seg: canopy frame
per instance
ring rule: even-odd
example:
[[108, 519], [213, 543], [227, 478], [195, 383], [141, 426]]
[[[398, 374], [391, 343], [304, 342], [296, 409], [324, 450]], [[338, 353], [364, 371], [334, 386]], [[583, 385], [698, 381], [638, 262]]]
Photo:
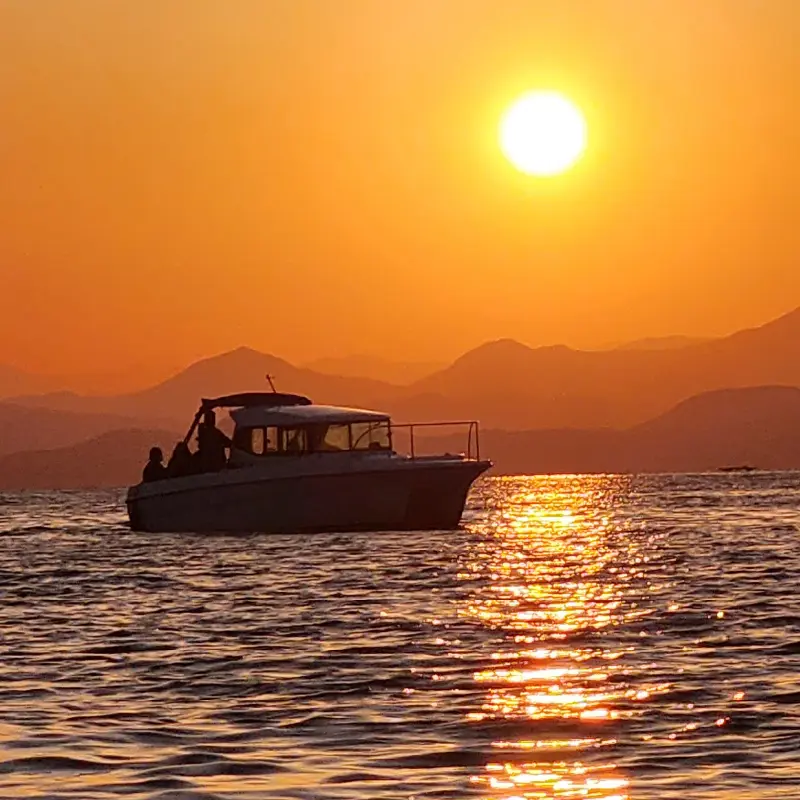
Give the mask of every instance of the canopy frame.
[[247, 392], [222, 396], [215, 398], [203, 398], [199, 408], [195, 415], [189, 430], [183, 441], [187, 446], [205, 413], [220, 408], [235, 408], [297, 406], [303, 406], [312, 405], [312, 401], [306, 396], [295, 394], [270, 391], [272, 392]]

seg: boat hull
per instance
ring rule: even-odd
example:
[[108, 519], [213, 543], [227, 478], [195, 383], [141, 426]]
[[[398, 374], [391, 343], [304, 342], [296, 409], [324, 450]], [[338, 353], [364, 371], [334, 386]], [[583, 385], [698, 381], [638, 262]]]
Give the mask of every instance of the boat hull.
[[329, 531], [357, 531], [453, 529], [459, 525], [470, 486], [490, 465], [489, 461], [464, 461], [424, 462], [412, 461], [402, 465], [387, 464], [382, 467], [350, 471], [282, 476], [259, 474], [257, 470], [234, 470], [144, 484], [130, 489], [127, 502], [131, 526], [134, 530], [158, 532], [239, 532], [306, 533]]

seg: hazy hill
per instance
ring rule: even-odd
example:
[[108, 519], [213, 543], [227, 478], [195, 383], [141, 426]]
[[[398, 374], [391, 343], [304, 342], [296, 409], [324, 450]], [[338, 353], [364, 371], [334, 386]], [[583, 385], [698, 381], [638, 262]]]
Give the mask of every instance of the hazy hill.
[[533, 349], [508, 339], [487, 343], [463, 355], [447, 368], [413, 384], [404, 403], [406, 414], [429, 416], [445, 414], [449, 408], [468, 409], [488, 426], [506, 429], [566, 427], [627, 427], [661, 413], [683, 399], [710, 390], [775, 384], [800, 386], [800, 310], [796, 310], [771, 323], [727, 337], [678, 348], [655, 350], [578, 351], [562, 346]]
[[[495, 473], [646, 472], [688, 472], [714, 470], [722, 466], [747, 464], [765, 469], [800, 468], [800, 389], [792, 387], [758, 387], [711, 392], [688, 399], [666, 413], [644, 423], [625, 430], [597, 429], [573, 430], [481, 431], [482, 454], [495, 462]], [[438, 449], [464, 450], [458, 436], [438, 439]]]
[[398, 390], [391, 385], [367, 379], [324, 375], [308, 369], [299, 368], [280, 358], [243, 347], [236, 350], [199, 361], [163, 382], [142, 391], [109, 397], [95, 397], [64, 393], [16, 398], [16, 402], [31, 406], [54, 408], [65, 410], [125, 414], [147, 419], [166, 419], [180, 421], [187, 426], [201, 398], [244, 391], [269, 391], [265, 375], [272, 374], [279, 390], [309, 395], [315, 402], [348, 405], [384, 403]]
[[777, 469], [800, 467], [800, 388], [774, 386], [719, 390], [696, 396], [682, 402], [667, 413], [627, 431], [627, 456], [631, 470], [643, 469], [661, 471], [713, 469], [719, 466], [749, 464], [762, 468]]
[[25, 450], [49, 449], [73, 444], [115, 428], [141, 427], [141, 423], [133, 418], [119, 415], [79, 413], [27, 407], [6, 402], [0, 402], [0, 455]]
[[[628, 416], [618, 410], [616, 392], [607, 384], [625, 378], [632, 369], [641, 368], [655, 354], [617, 351], [603, 352], [578, 351], [564, 346], [552, 346], [534, 349], [512, 340], [505, 339], [484, 344], [462, 356], [446, 369], [425, 378], [409, 387], [409, 396], [403, 403], [406, 416], [428, 418], [466, 415], [471, 418], [479, 418], [486, 426], [507, 429], [568, 427], [598, 427], [621, 424]], [[448, 413], [451, 408], [458, 412]]]
[[377, 380], [392, 384], [401, 385], [409, 384], [443, 368], [445, 364], [433, 362], [394, 361], [377, 356], [363, 355], [321, 358], [303, 365], [308, 369], [325, 374], [352, 377], [359, 377]]
[[122, 487], [139, 482], [150, 446], [160, 445], [167, 456], [178, 437], [176, 433], [160, 430], [116, 430], [77, 444], [61, 448], [16, 453], [0, 457], [0, 490], [67, 489], [110, 487]]

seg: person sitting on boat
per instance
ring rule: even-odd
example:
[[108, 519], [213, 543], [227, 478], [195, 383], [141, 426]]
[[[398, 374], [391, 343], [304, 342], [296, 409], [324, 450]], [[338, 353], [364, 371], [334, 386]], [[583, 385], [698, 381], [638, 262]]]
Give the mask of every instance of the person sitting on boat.
[[176, 444], [167, 466], [167, 469], [170, 477], [181, 477], [192, 474], [195, 470], [194, 458], [186, 442], [181, 441]]
[[149, 458], [148, 462], [144, 468], [142, 482], [150, 482], [162, 480], [168, 477], [168, 473], [166, 468], [163, 464], [163, 451], [158, 447], [152, 447], [149, 453]]
[[207, 410], [198, 428], [198, 455], [200, 467], [203, 472], [219, 471], [225, 467], [227, 463], [226, 449], [231, 446], [231, 439], [216, 427], [216, 417], [213, 410]]

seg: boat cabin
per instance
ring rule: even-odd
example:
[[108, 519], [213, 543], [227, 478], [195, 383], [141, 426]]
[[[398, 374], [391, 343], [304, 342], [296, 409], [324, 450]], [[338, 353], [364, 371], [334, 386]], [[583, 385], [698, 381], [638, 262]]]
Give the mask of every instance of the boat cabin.
[[392, 452], [391, 418], [386, 414], [372, 411], [319, 405], [297, 405], [293, 406], [252, 406], [233, 409], [230, 413], [235, 425], [232, 441], [230, 461], [231, 466], [250, 464], [265, 458], [326, 453], [357, 452]]
[[[229, 445], [230, 454], [226, 466], [237, 467], [268, 463], [267, 459], [295, 456], [347, 453], [354, 455], [397, 455], [394, 449], [393, 430], [404, 427], [409, 433], [410, 459], [417, 458], [414, 433], [417, 427], [467, 426], [466, 459], [481, 460], [477, 421], [443, 422], [429, 422], [394, 425], [388, 414], [369, 410], [314, 404], [306, 396], [274, 392], [250, 392], [203, 400], [182, 443], [186, 449], [202, 418], [210, 416], [213, 427], [213, 410], [221, 408], [228, 409], [235, 426]], [[201, 468], [199, 472], [214, 471], [220, 467]]]

